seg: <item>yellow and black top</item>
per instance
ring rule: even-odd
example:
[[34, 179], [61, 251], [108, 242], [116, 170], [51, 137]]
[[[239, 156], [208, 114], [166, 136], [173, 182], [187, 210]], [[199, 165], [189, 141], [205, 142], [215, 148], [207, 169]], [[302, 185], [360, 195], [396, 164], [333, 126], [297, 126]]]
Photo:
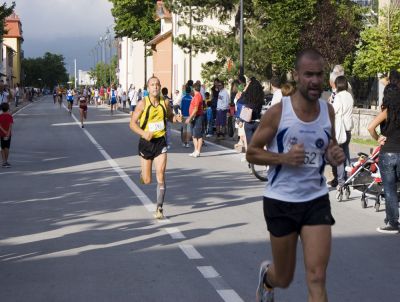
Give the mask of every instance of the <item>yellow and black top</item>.
[[166, 132], [166, 122], [167, 116], [165, 100], [160, 96], [160, 101], [158, 105], [154, 106], [151, 102], [148, 96], [144, 97], [145, 106], [140, 118], [139, 123], [140, 128], [145, 131], [149, 131], [153, 132], [153, 138], [159, 138], [164, 136]]

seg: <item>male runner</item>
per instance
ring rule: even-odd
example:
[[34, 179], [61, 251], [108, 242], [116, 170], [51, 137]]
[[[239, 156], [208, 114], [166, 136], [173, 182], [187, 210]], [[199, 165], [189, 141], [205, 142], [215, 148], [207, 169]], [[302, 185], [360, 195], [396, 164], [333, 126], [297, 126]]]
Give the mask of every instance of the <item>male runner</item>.
[[344, 162], [345, 156], [342, 150], [337, 144], [334, 131], [334, 109], [326, 101], [319, 99], [323, 90], [324, 70], [324, 60], [320, 53], [312, 48], [297, 54], [294, 75], [297, 84], [295, 93], [290, 97], [284, 97], [281, 102], [271, 107], [264, 115], [249, 145], [246, 158], [251, 163], [270, 166], [267, 185], [264, 194], [264, 215], [270, 235], [273, 261], [261, 264], [256, 300], [274, 302], [273, 287], [287, 288], [292, 281], [296, 264], [296, 249], [299, 236], [303, 246], [304, 261], [308, 288], [309, 302], [327, 302], [327, 294], [325, 286], [327, 265], [329, 260], [331, 245], [331, 227], [335, 222], [331, 212], [327, 185], [323, 173], [326, 162], [336, 166]]
[[72, 113], [73, 101], [74, 101], [73, 97], [73, 92], [71, 88], [70, 87], [67, 91], [67, 95], [66, 96], [67, 98], [68, 110], [70, 114]]
[[130, 127], [132, 131], [140, 135], [139, 148], [139, 154], [141, 157], [141, 182], [144, 184], [150, 184], [152, 179], [152, 165], [154, 161], [156, 171], [157, 187], [157, 205], [155, 218], [160, 219], [164, 219], [163, 208], [163, 204], [166, 190], [165, 179], [165, 172], [167, 159], [166, 126], [167, 119], [173, 122], [177, 121], [181, 121], [181, 117], [174, 117], [169, 101], [164, 99], [160, 94], [161, 85], [158, 77], [151, 77], [147, 83], [149, 95], [145, 97], [137, 103], [135, 110], [131, 116]]

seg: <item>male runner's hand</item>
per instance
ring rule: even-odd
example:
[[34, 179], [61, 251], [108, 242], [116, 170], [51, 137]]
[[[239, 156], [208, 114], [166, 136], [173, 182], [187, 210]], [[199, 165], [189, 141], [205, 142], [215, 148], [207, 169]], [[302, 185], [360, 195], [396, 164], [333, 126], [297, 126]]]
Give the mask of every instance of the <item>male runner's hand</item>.
[[305, 154], [304, 144], [296, 144], [291, 147], [291, 149], [286, 154], [287, 158], [286, 159], [286, 164], [292, 166], [299, 166], [303, 164], [304, 164]]
[[333, 166], [337, 166], [341, 164], [345, 161], [345, 157], [346, 158], [342, 148], [338, 145], [333, 143], [333, 141], [330, 141], [326, 153], [326, 158], [331, 165]]
[[142, 138], [146, 140], [146, 141], [150, 141], [151, 140], [153, 136], [153, 132], [148, 131], [144, 131], [144, 135], [143, 133]]

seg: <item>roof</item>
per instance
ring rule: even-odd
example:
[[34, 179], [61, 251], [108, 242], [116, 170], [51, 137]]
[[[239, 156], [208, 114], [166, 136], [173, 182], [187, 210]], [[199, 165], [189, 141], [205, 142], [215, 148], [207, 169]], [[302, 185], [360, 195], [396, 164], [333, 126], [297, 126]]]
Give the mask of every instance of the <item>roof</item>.
[[22, 26], [19, 17], [14, 12], [13, 14], [6, 18], [5, 21], [5, 27], [6, 31], [4, 35], [4, 38], [21, 38], [22, 40]]
[[152, 39], [152, 40], [145, 44], [147, 46], [152, 46], [157, 44], [163, 40], [167, 39], [170, 36], [172, 36], [172, 30], [170, 30], [162, 34], [159, 34]]

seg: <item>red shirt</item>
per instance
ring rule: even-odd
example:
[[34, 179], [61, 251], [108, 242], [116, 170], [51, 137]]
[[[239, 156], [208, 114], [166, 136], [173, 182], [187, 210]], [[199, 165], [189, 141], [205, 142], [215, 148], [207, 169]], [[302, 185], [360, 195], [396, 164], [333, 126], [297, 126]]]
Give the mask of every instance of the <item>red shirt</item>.
[[195, 94], [191, 101], [189, 109], [189, 115], [191, 115], [195, 108], [197, 107], [196, 117], [197, 116], [203, 115], [203, 101], [200, 92], [196, 91], [195, 90]]
[[[9, 129], [11, 124], [13, 124], [13, 117], [8, 113], [3, 113], [1, 114], [0, 115], [0, 124], [1, 128], [2, 128], [7, 132], [3, 132], [0, 128], [0, 137], [6, 137], [8, 136], [7, 133]], [[10, 135], [11, 137], [11, 132]]]

